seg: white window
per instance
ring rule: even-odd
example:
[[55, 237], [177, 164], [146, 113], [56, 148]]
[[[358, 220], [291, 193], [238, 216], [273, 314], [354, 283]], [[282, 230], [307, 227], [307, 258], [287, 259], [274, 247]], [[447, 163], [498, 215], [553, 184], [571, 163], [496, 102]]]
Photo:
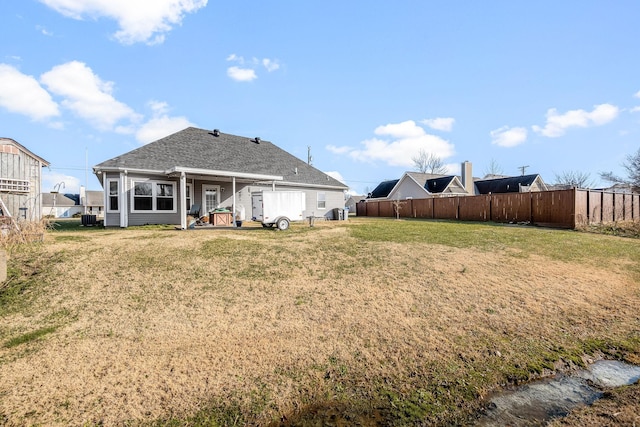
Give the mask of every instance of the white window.
[[322, 192], [318, 192], [317, 195], [317, 208], [320, 209], [325, 209], [326, 207], [326, 193]]
[[119, 212], [119, 179], [107, 179], [107, 189], [108, 193], [107, 200], [107, 206], [106, 208], [107, 212], [111, 212], [115, 213]]
[[176, 193], [175, 189], [176, 185], [174, 182], [154, 181], [134, 181], [132, 183], [131, 199], [132, 197], [132, 212], [157, 212], [176, 213]]
[[189, 211], [193, 202], [192, 198], [193, 190], [193, 184], [187, 184], [186, 187], [186, 196], [185, 194], [186, 202], [186, 207], [187, 211]]

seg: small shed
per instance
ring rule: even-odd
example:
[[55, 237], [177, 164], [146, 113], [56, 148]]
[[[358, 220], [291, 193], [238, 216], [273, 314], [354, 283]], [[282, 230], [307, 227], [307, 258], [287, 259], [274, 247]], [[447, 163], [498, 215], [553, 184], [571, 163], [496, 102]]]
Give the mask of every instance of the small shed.
[[41, 194], [42, 190], [42, 167], [48, 167], [50, 163], [27, 149], [13, 139], [0, 137], [0, 197], [7, 211], [1, 214], [5, 216], [11, 215], [15, 218], [33, 221], [39, 221], [43, 215]]

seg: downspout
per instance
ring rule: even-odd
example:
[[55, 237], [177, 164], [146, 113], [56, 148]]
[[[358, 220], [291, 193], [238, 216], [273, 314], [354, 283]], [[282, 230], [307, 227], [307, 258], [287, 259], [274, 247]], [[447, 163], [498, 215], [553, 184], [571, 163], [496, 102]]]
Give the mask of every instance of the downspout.
[[107, 184], [106, 172], [102, 172], [102, 176], [103, 196], [103, 216], [104, 214], [103, 224], [106, 228], [107, 224], [107, 215], [109, 198], [109, 194], [108, 194], [110, 190], [108, 185]]
[[181, 172], [180, 179], [180, 209], [179, 209], [181, 217], [181, 229], [184, 230], [187, 228], [187, 219], [186, 196], [186, 176], [185, 172]]
[[128, 211], [127, 186], [127, 172], [126, 170], [120, 173], [120, 200], [121, 204], [120, 209], [120, 228], [128, 228]]
[[276, 185], [275, 181], [272, 181], [272, 191], [275, 191], [276, 189]]
[[235, 219], [236, 211], [236, 179], [234, 175], [232, 178], [232, 195], [233, 193], [232, 200], [232, 221], [233, 227], [236, 227], [236, 217]]

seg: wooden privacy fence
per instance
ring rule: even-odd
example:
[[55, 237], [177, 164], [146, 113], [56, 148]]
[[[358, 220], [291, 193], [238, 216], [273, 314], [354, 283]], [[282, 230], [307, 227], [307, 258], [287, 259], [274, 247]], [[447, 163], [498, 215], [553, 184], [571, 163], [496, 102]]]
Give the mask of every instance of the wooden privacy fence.
[[396, 212], [399, 206], [399, 218], [409, 218], [442, 219], [468, 221], [489, 221], [503, 223], [529, 223], [535, 225], [574, 229], [582, 225], [624, 221], [640, 221], [640, 194], [616, 193], [598, 190], [570, 189], [564, 190], [523, 193], [511, 193], [470, 196], [442, 197], [422, 199], [371, 201], [364, 201], [357, 204], [357, 215], [373, 217], [396, 217]]

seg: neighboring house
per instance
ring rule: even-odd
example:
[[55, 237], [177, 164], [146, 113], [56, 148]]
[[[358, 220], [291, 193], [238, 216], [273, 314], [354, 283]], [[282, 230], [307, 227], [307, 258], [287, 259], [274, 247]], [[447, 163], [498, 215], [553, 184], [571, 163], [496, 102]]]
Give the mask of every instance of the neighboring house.
[[104, 217], [104, 191], [86, 191], [85, 209], [83, 209], [83, 213], [94, 215], [100, 218]]
[[449, 175], [441, 175], [413, 172], [405, 172], [399, 180], [395, 180], [385, 181], [378, 185], [371, 193], [371, 199], [382, 198], [392, 200], [419, 199], [432, 197], [451, 196], [468, 195], [460, 180], [457, 176]]
[[603, 191], [617, 193], [623, 193], [627, 194], [634, 193], [640, 193], [640, 188], [634, 186], [634, 185], [627, 183], [617, 183], [605, 188], [593, 189], [596, 191]]
[[539, 175], [529, 175], [512, 177], [494, 176], [483, 179], [475, 179], [472, 175], [472, 164], [466, 161], [461, 164], [462, 175], [458, 176], [452, 175], [440, 175], [415, 172], [405, 172], [400, 179], [383, 181], [368, 195], [368, 199], [395, 200], [418, 199], [437, 197], [462, 196], [495, 193], [542, 191], [548, 190], [546, 186]]
[[190, 127], [183, 130], [94, 166], [93, 171], [103, 186], [106, 211], [104, 225], [126, 227], [132, 225], [157, 224], [174, 224], [187, 229], [187, 215], [192, 205], [200, 206], [200, 214], [204, 215], [217, 208], [224, 207], [233, 211], [238, 219], [249, 219], [251, 215], [251, 193], [262, 190], [302, 190], [306, 196], [306, 216], [333, 218], [335, 208], [344, 208], [344, 192], [348, 187], [273, 144], [258, 138], [250, 138], [223, 133], [218, 130], [209, 130]]
[[82, 208], [73, 198], [61, 193], [42, 193], [42, 200], [43, 216], [58, 218], [71, 218], [75, 214], [82, 213]]
[[502, 178], [479, 180], [474, 181], [477, 190], [475, 194], [513, 193], [514, 192], [528, 192], [547, 191], [548, 189], [547, 185], [546, 185], [539, 174], [531, 174], [529, 175], [525, 175]]
[[352, 195], [346, 200], [345, 205], [349, 212], [349, 214], [354, 215], [356, 214], [356, 204], [363, 200], [366, 199], [366, 196], [358, 195]]
[[1, 214], [5, 215], [10, 214], [14, 217], [34, 221], [39, 221], [43, 217], [41, 193], [42, 189], [41, 179], [43, 167], [49, 166], [49, 162], [36, 155], [14, 140], [9, 138], [0, 138], [0, 196], [8, 211]]
[[42, 193], [43, 215], [58, 218], [70, 218], [77, 214], [91, 214], [102, 218], [104, 214], [104, 191], [85, 191], [82, 186], [79, 194]]

